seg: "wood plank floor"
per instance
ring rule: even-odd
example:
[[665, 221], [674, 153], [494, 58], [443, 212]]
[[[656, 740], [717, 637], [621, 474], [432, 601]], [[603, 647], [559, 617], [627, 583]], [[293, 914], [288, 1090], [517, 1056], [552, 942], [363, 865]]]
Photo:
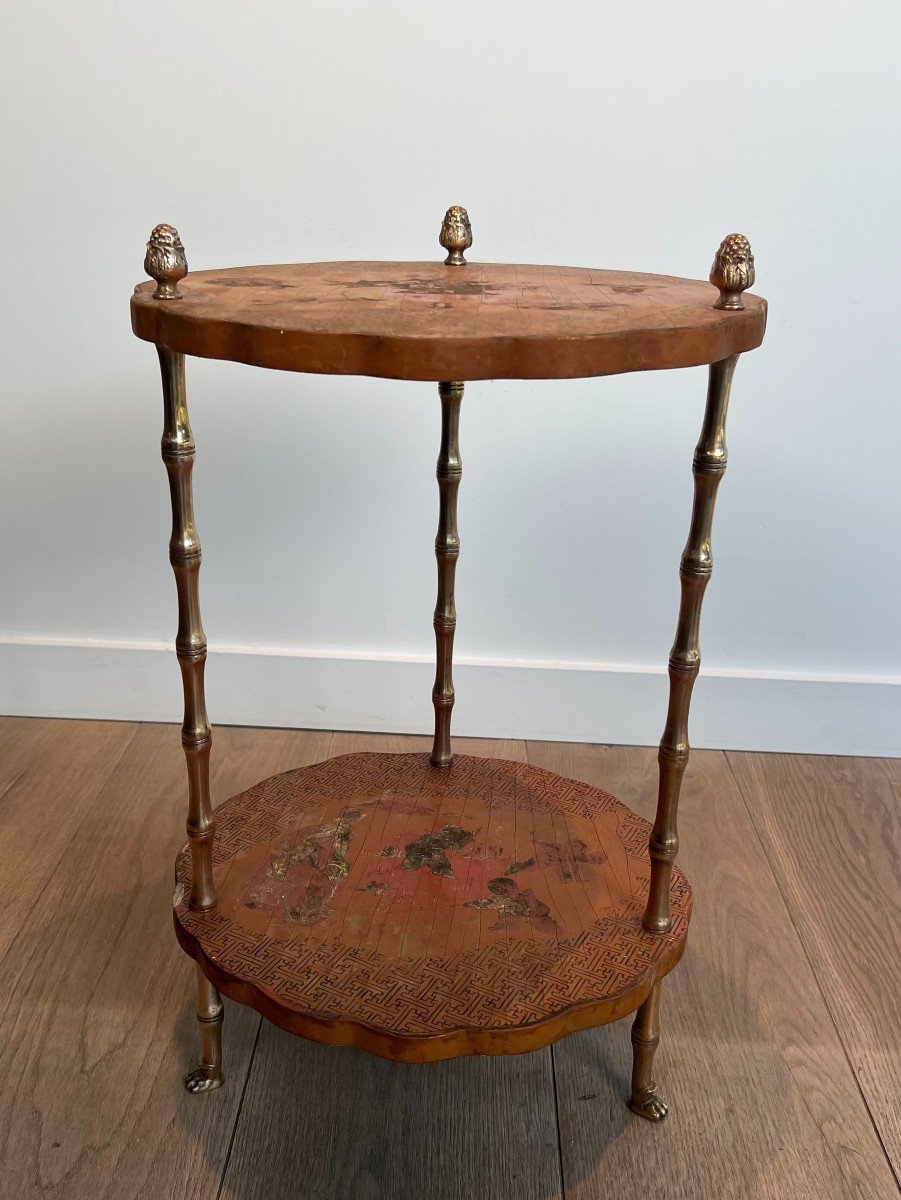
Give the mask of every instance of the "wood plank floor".
[[[694, 884], [696, 906], [687, 955], [665, 986], [657, 1076], [672, 1108], [668, 1121], [656, 1128], [630, 1116], [624, 1105], [629, 1069], [628, 1023], [579, 1034], [535, 1054], [408, 1067], [292, 1038], [227, 1000], [224, 1039], [228, 1085], [204, 1098], [184, 1094], [180, 1078], [196, 1054], [192, 967], [174, 942], [170, 911], [173, 860], [184, 835], [184, 769], [178, 733], [172, 726], [0, 718], [0, 1196], [23, 1200], [319, 1198], [465, 1200], [639, 1199], [790, 1200], [896, 1197], [901, 1169], [901, 885], [898, 874], [901, 761], [695, 752], [683, 788], [680, 861]], [[349, 750], [427, 748], [424, 738], [222, 728], [215, 731], [213, 795], [220, 799], [267, 775]], [[644, 748], [460, 740], [460, 750], [522, 760], [608, 788], [636, 810], [650, 816], [655, 795], [655, 753]]]

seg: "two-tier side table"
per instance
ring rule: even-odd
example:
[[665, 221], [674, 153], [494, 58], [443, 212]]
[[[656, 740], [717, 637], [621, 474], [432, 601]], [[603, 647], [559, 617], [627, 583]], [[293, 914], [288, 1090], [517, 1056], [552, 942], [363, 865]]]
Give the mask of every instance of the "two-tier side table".
[[[677, 803], [689, 752], [687, 724], [691, 692], [699, 667], [699, 615], [711, 568], [710, 534], [715, 495], [726, 464], [724, 426], [737, 356], [762, 343], [766, 301], [743, 292], [754, 280], [750, 244], [736, 233], [722, 241], [708, 282], [609, 270], [466, 262], [472, 235], [466, 211], [454, 205], [440, 229], [444, 262], [331, 262], [188, 272], [176, 229], [158, 225], [148, 243], [145, 269], [155, 282], [138, 285], [130, 302], [134, 333], [158, 349], [165, 402], [162, 454], [169, 477], [173, 518], [170, 552], [180, 609], [176, 646], [184, 687], [183, 741], [188, 771], [188, 841], [177, 858], [174, 918], [178, 942], [197, 964], [201, 1061], [185, 1080], [190, 1092], [206, 1092], [222, 1084], [221, 993], [255, 1009], [281, 1028], [316, 1041], [356, 1046], [390, 1059], [423, 1063], [460, 1055], [516, 1053], [541, 1048], [566, 1034], [635, 1013], [630, 1108], [653, 1121], [667, 1114], [651, 1072], [658, 1036], [661, 981], [685, 951], [691, 891], [675, 860]], [[438, 382], [442, 416], [438, 477], [435, 733], [431, 754], [352, 753], [264, 780], [212, 809], [209, 788], [211, 733], [204, 698], [205, 640], [197, 597], [201, 551], [193, 515], [192, 472], [195, 448], [186, 405], [184, 362], [188, 354], [296, 372], [359, 375]], [[458, 433], [464, 382], [500, 378], [573, 378], [709, 364], [707, 405], [693, 465], [695, 496], [688, 540], [681, 562], [681, 603], [669, 670], [669, 707], [659, 753], [659, 796], [653, 828], [606, 792], [522, 763], [452, 755], [450, 736], [455, 569], [459, 551], [456, 508], [461, 469]]]

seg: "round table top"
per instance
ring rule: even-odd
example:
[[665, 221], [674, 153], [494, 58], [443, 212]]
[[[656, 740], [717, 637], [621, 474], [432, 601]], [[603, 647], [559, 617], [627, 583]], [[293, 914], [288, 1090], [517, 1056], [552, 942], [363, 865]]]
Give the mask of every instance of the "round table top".
[[431, 767], [427, 754], [350, 754], [271, 778], [217, 807], [214, 857], [217, 906], [197, 913], [186, 906], [191, 867], [188, 847], [179, 855], [174, 913], [179, 940], [225, 994], [255, 1008], [287, 1030], [323, 1042], [357, 1045], [388, 1058], [423, 1062], [468, 1053], [505, 1053], [536, 1049], [572, 1031], [617, 1019], [638, 1007], [655, 981], [676, 965], [684, 947], [691, 906], [690, 886], [680, 870], [674, 869], [671, 893], [673, 928], [665, 934], [647, 932], [641, 922], [649, 881], [648, 823], [600, 789], [521, 763], [457, 756], [449, 768]]
[[706, 364], [754, 348], [763, 340], [767, 302], [745, 292], [743, 311], [714, 309], [718, 289], [706, 282], [659, 275], [559, 266], [467, 263], [456, 267], [433, 262], [333, 262], [249, 267], [191, 273], [179, 284], [181, 299], [153, 299], [154, 282], [138, 285], [130, 302], [135, 335], [185, 354], [292, 371], [442, 381], [506, 378], [570, 378]]

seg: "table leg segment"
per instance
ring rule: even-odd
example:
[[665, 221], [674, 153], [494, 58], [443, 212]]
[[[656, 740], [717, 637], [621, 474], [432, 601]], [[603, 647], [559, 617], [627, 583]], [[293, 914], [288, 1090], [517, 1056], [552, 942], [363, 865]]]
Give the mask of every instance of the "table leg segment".
[[439, 386], [442, 414], [441, 444], [436, 473], [440, 498], [439, 525], [435, 546], [438, 571], [438, 593], [433, 622], [436, 640], [436, 675], [432, 695], [435, 712], [435, 730], [431, 761], [434, 766], [449, 766], [453, 758], [450, 736], [451, 717], [454, 700], [452, 665], [456, 615], [454, 590], [456, 566], [459, 555], [460, 543], [457, 525], [457, 499], [462, 470], [459, 446], [459, 416], [464, 387], [463, 382], [441, 382]]
[[192, 878], [189, 904], [192, 909], [212, 908], [216, 901], [212, 875], [212, 850], [214, 833], [209, 784], [209, 759], [212, 737], [205, 704], [204, 673], [207, 648], [199, 607], [199, 572], [202, 552], [194, 520], [192, 476], [195, 448], [186, 402], [184, 356], [159, 346], [159, 353], [164, 397], [164, 428], [161, 446], [169, 481], [173, 519], [169, 553], [176, 580], [179, 613], [176, 649], [183, 682], [184, 710], [182, 737], [188, 773], [188, 810], [187, 829], [192, 853]]
[[666, 932], [671, 926], [669, 899], [672, 866], [678, 850], [677, 811], [681, 785], [689, 755], [688, 720], [692, 689], [700, 667], [700, 619], [703, 596], [712, 571], [711, 530], [717, 489], [727, 464], [725, 425], [733, 374], [739, 356], [733, 356], [710, 365], [708, 392], [704, 421], [693, 461], [694, 499], [689, 535], [680, 565], [681, 599], [675, 639], [669, 661], [670, 690], [667, 718], [659, 750], [659, 786], [656, 818], [650, 840], [651, 876], [648, 902], [642, 923], [651, 931]]

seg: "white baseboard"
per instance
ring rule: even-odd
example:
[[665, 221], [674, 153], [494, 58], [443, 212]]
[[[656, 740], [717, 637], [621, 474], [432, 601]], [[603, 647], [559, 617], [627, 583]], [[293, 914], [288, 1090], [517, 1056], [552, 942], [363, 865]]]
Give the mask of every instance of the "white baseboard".
[[[207, 668], [207, 695], [212, 723], [286, 727], [424, 733], [430, 732], [433, 665], [427, 656], [213, 645]], [[455, 733], [473, 736], [654, 745], [660, 737], [666, 702], [666, 668], [633, 665], [459, 658], [455, 664]], [[692, 705], [691, 740], [696, 747], [852, 755], [901, 756], [901, 678], [702, 669]], [[48, 637], [0, 637], [0, 712], [13, 715], [180, 722], [180, 687], [173, 649], [165, 644]]]

